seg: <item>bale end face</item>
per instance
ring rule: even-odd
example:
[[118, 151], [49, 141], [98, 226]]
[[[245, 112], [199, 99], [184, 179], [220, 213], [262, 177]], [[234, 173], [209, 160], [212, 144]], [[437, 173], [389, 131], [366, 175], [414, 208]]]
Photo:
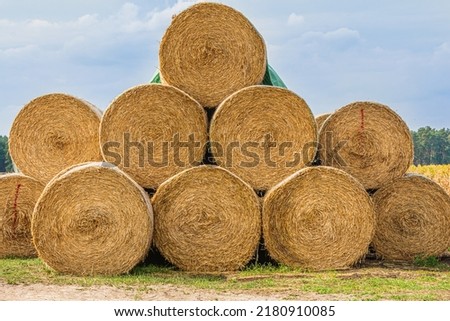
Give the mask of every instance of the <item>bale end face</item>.
[[13, 123], [9, 138], [9, 149], [11, 157], [14, 163], [21, 172], [45, 183], [49, 182], [58, 173], [68, 167], [78, 164], [91, 161], [98, 161], [102, 159], [99, 146], [99, 136], [98, 131], [100, 123], [101, 112], [90, 103], [66, 94], [57, 93], [41, 96], [34, 99], [22, 108]]
[[34, 207], [44, 188], [44, 185], [35, 179], [19, 174], [9, 174], [0, 176], [0, 257], [36, 257], [36, 251], [32, 241], [31, 230], [31, 220]]
[[376, 232], [373, 242], [377, 254], [387, 260], [412, 262], [418, 256], [441, 256], [450, 246], [450, 196], [437, 184], [428, 178], [418, 175], [406, 175], [379, 189], [373, 196], [377, 218]]
[[329, 167], [311, 167], [299, 171], [276, 186], [266, 194], [263, 205], [263, 234], [269, 254], [278, 262], [291, 266], [319, 270], [343, 268], [349, 267], [359, 261], [366, 254], [374, 232], [375, 218], [372, 201], [360, 183], [343, 171]]
[[176, 16], [162, 38], [159, 51], [160, 71], [163, 82], [181, 89], [189, 94], [206, 107], [216, 107], [228, 96], [238, 90], [248, 86], [260, 84], [263, 80], [266, 70], [266, 48], [263, 38], [244, 15], [232, 8], [218, 3], [198, 3], [185, 10]]
[[207, 138], [207, 122], [206, 115], [200, 104], [179, 89], [169, 86], [157, 84], [147, 84], [134, 87], [119, 95], [110, 105], [105, 112], [101, 122], [100, 131], [100, 142], [104, 159], [115, 164], [145, 188], [155, 189], [164, 181], [185, 169], [201, 163], [204, 155]]
[[32, 224], [32, 231], [33, 239], [40, 258], [49, 266], [59, 272], [77, 275], [116, 275], [129, 272], [133, 267], [144, 259], [147, 254], [151, 244], [153, 227], [153, 214], [151, 204], [145, 191], [127, 175], [116, 167], [104, 166], [104, 163], [88, 163], [68, 169], [56, 177], [47, 185], [34, 210]]
[[323, 165], [336, 167], [345, 171], [360, 181], [366, 189], [377, 189], [391, 181], [404, 175], [412, 163], [413, 159], [413, 146], [411, 134], [405, 122], [389, 107], [375, 102], [356, 102], [345, 106], [334, 112], [324, 123], [319, 134], [319, 157]]
[[226, 99], [219, 107], [214, 115], [210, 128], [210, 136], [212, 153], [217, 164], [229, 170], [240, 177], [257, 190], [267, 190], [285, 178], [308, 165], [312, 162], [317, 150], [317, 127], [312, 113], [307, 104], [301, 97], [286, 89], [267, 86], [251, 86], [238, 91]]
[[236, 270], [244, 266], [254, 254], [260, 239], [261, 222], [259, 201], [252, 188], [237, 177], [226, 170], [212, 166], [202, 166], [189, 169], [171, 178], [160, 186], [152, 200], [155, 211], [155, 244], [166, 259], [182, 269], [188, 271], [211, 272]]

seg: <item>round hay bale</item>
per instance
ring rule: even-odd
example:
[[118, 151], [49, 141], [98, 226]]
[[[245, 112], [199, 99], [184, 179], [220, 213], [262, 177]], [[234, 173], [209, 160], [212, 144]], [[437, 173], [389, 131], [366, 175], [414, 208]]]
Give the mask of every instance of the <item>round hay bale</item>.
[[[321, 129], [323, 124], [328, 118], [331, 114], [332, 113], [325, 113], [327, 114], [322, 114], [315, 117], [316, 122], [319, 133]], [[319, 165], [321, 164], [320, 157], [319, 158], [320, 153], [318, 149], [314, 163], [314, 165]], [[318, 147], [321, 148], [320, 144]]]
[[345, 106], [336, 111], [325, 121], [319, 135], [319, 157], [323, 165], [332, 166], [342, 169], [356, 178], [363, 184], [366, 189], [376, 189], [392, 180], [405, 174], [413, 161], [413, 146], [411, 134], [405, 122], [392, 110], [387, 106], [373, 102], [356, 102]]
[[315, 118], [317, 125], [319, 132], [323, 124], [331, 114], [332, 113], [326, 113], [316, 116]]
[[438, 184], [423, 176], [409, 174], [382, 187], [373, 196], [377, 218], [376, 230], [373, 242], [377, 255], [389, 260], [412, 261], [419, 256], [440, 256], [450, 247], [450, 196]]
[[105, 161], [113, 163], [126, 172], [142, 186], [146, 188], [155, 188], [168, 178], [187, 168], [197, 165], [202, 162], [207, 142], [207, 124], [206, 113], [199, 103], [178, 89], [170, 86], [155, 84], [148, 84], [134, 87], [119, 95], [110, 105], [105, 112], [100, 127], [100, 140]]
[[177, 87], [191, 95], [205, 107], [215, 107], [230, 94], [244, 87], [262, 83], [266, 70], [266, 48], [263, 38], [244, 15], [232, 8], [218, 3], [200, 3], [194, 5], [177, 15], [172, 21], [165, 33], [160, 44], [159, 57], [161, 78], [163, 82]]
[[359, 261], [367, 252], [374, 233], [375, 217], [372, 201], [362, 185], [349, 175], [342, 171], [331, 167], [311, 167], [299, 171], [270, 190], [265, 197], [263, 205], [263, 233], [266, 247], [271, 257], [277, 261], [289, 266], [320, 270], [329, 269], [346, 268]]
[[31, 220], [34, 207], [44, 188], [42, 183], [32, 178], [19, 174], [8, 174], [0, 176], [0, 258], [9, 257], [33, 257], [37, 255], [32, 241], [31, 230]]
[[317, 129], [314, 117], [305, 101], [294, 93], [286, 89], [266, 86], [252, 86], [241, 90], [228, 97], [219, 107], [214, 115], [210, 128], [211, 149], [217, 164], [228, 169], [240, 177], [254, 188], [258, 190], [266, 190], [303, 167], [311, 163], [314, 158], [317, 148]]
[[208, 272], [236, 270], [244, 266], [255, 253], [261, 236], [261, 222], [260, 205], [256, 195], [250, 186], [234, 175], [226, 170], [215, 166], [202, 166], [186, 170], [169, 179], [160, 186], [152, 199], [155, 213], [155, 233], [154, 238], [155, 244], [165, 258], [183, 270]]
[[87, 102], [66, 94], [56, 93], [42, 96], [34, 99], [23, 108], [15, 119], [12, 126], [9, 139], [9, 148], [11, 157], [20, 172], [46, 183], [62, 170], [73, 165], [90, 161], [101, 161], [98, 135], [101, 113], [97, 108]]
[[119, 169], [106, 163], [90, 163], [80, 165], [64, 171], [56, 177], [47, 185], [34, 210], [32, 224], [32, 235], [39, 257], [48, 265], [56, 271], [78, 275], [115, 275], [128, 272], [146, 256], [151, 244], [153, 229], [153, 212], [148, 196], [144, 190], [127, 175]]

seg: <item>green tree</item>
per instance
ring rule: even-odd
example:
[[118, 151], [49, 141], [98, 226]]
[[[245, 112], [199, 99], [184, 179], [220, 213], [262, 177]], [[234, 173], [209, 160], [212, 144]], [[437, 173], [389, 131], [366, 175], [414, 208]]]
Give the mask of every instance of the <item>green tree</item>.
[[413, 131], [411, 132], [413, 139], [415, 156], [414, 161], [415, 165], [444, 164], [450, 164], [450, 129], [441, 129], [437, 130], [428, 126], [426, 127], [419, 128], [417, 132]]
[[0, 172], [12, 172], [14, 171], [12, 162], [8, 149], [8, 140], [7, 136], [0, 136]]
[[7, 140], [5, 136], [0, 136], [0, 172], [6, 172], [6, 155], [7, 151], [6, 144]]
[[6, 154], [5, 165], [6, 172], [14, 172], [14, 166], [10, 155], [8, 150]]

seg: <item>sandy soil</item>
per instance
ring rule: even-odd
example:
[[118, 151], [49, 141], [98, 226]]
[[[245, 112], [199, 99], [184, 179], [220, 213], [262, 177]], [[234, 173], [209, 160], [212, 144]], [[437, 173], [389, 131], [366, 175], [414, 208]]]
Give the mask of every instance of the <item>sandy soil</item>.
[[46, 300], [89, 301], [112, 301], [117, 300], [122, 301], [139, 300], [150, 301], [154, 300], [169, 301], [197, 301], [201, 300], [212, 301], [218, 300], [223, 301], [254, 301], [277, 300], [304, 300], [309, 301], [332, 300], [349, 300], [352, 296], [338, 295], [320, 295], [312, 293], [303, 293], [299, 291], [276, 291], [263, 293], [255, 291], [251, 292], [202, 290], [179, 286], [169, 285], [157, 285], [145, 288], [135, 287], [123, 287], [99, 286], [85, 287], [69, 285], [62, 286], [56, 285], [35, 284], [25, 285], [12, 285], [0, 283], [0, 300], [42, 301]]
[[[59, 285], [44, 283], [22, 284], [8, 284], [0, 279], [0, 301], [43, 301], [47, 300], [56, 301], [60, 300], [71, 301], [131, 301], [135, 300], [144, 301], [213, 301], [217, 300], [224, 301], [260, 301], [271, 300], [328, 301], [332, 300], [343, 301], [361, 299], [347, 294], [320, 294], [301, 291], [302, 278], [308, 277], [308, 274], [281, 274], [273, 273], [269, 278], [289, 280], [289, 286], [260, 289], [228, 290], [200, 289], [193, 287], [169, 284], [141, 285], [97, 286], [65, 285]], [[427, 272], [419, 272], [410, 266], [395, 264], [391, 265], [374, 261], [365, 267], [357, 269], [351, 269], [340, 271], [338, 276], [342, 279], [358, 279], [370, 277], [397, 279], [415, 279], [418, 273], [422, 275]], [[262, 275], [244, 276], [232, 273], [225, 278], [238, 282], [246, 282], [268, 278], [268, 275]], [[435, 290], [429, 293], [435, 295], [441, 300], [450, 300], [450, 291], [444, 290]], [[430, 276], [449, 277], [449, 272], [438, 272], [429, 271]], [[450, 265], [450, 255], [442, 259], [441, 262]], [[425, 287], [420, 293], [424, 294], [428, 291]]]

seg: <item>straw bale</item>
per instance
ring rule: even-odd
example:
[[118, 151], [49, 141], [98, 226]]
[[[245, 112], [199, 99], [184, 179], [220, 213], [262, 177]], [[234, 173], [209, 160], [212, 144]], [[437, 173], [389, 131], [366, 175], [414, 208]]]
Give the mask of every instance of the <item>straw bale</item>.
[[157, 84], [147, 84], [134, 87], [121, 94], [113, 101], [105, 112], [101, 122], [100, 131], [100, 139], [104, 160], [113, 163], [126, 172], [142, 186], [146, 188], [155, 188], [165, 180], [183, 170], [201, 163], [204, 155], [207, 141], [207, 123], [206, 114], [201, 105], [189, 96], [175, 87]]
[[315, 118], [317, 125], [319, 132], [323, 124], [328, 118], [331, 114], [332, 113], [324, 113], [326, 114], [321, 114], [315, 117]]
[[412, 261], [419, 256], [440, 256], [450, 247], [450, 196], [438, 184], [423, 176], [409, 174], [380, 188], [373, 196], [377, 218], [376, 232], [373, 242], [377, 255], [389, 260]]
[[266, 70], [266, 48], [263, 38], [243, 14], [225, 5], [216, 3], [199, 3], [192, 6], [175, 16], [165, 33], [160, 44], [159, 55], [161, 77], [163, 82], [177, 87], [191, 95], [205, 107], [216, 107], [221, 101], [234, 92], [247, 86], [259, 84], [263, 81]]
[[216, 166], [202, 166], [186, 170], [169, 179], [160, 186], [152, 199], [155, 212], [155, 244], [162, 254], [171, 262], [180, 268], [189, 271], [211, 272], [237, 270], [245, 265], [255, 253], [261, 236], [261, 219], [260, 206], [257, 196], [250, 186], [234, 175], [226, 170]]
[[275, 260], [288, 266], [319, 270], [345, 268], [357, 263], [367, 252], [374, 233], [375, 219], [373, 203], [361, 184], [343, 171], [330, 167], [319, 166], [307, 168], [299, 171], [276, 186], [266, 194], [263, 205], [263, 233], [266, 247], [269, 253]]
[[36, 251], [32, 242], [31, 229], [31, 220], [34, 207], [44, 188], [42, 183], [30, 177], [19, 174], [8, 174], [4, 175], [0, 175], [0, 258], [7, 257], [36, 257]]
[[97, 108], [87, 102], [72, 96], [60, 93], [55, 93], [38, 97], [25, 105], [14, 120], [9, 137], [9, 149], [12, 160], [20, 172], [46, 183], [62, 170], [76, 164], [92, 161], [98, 161], [102, 160], [99, 145], [99, 128], [101, 113]]
[[219, 107], [214, 115], [210, 128], [211, 149], [217, 164], [233, 172], [257, 190], [266, 190], [298, 170], [311, 163], [317, 150], [317, 129], [313, 114], [304, 100], [294, 93], [286, 89], [267, 86], [251, 86], [238, 91], [226, 99]]
[[143, 189], [121, 170], [106, 163], [87, 163], [67, 169], [54, 178], [45, 188], [35, 207], [31, 226], [33, 238], [39, 257], [49, 266], [59, 272], [77, 275], [116, 275], [128, 272], [137, 264], [144, 260], [150, 248], [153, 230], [153, 213], [149, 198]]
[[335, 112], [325, 121], [319, 135], [319, 142], [321, 147], [319, 151], [319, 157], [323, 165], [332, 166], [342, 169], [359, 180], [366, 189], [376, 189], [389, 182], [404, 175], [413, 161], [413, 145], [410, 131], [404, 121], [390, 107], [374, 102], [355, 102], [341, 108]]

